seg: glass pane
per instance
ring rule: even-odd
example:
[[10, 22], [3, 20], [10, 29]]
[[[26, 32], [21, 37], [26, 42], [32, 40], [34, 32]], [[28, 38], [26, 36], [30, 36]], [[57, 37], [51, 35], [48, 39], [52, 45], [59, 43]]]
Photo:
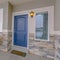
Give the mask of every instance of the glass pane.
[[36, 28], [42, 28], [43, 26], [43, 15], [38, 14], [37, 16], [36, 14]]
[[48, 39], [48, 13], [37, 13], [36, 16], [36, 39]]
[[43, 33], [44, 32], [38, 32], [40, 31], [36, 32], [36, 38], [40, 38], [39, 39], [42, 37]]

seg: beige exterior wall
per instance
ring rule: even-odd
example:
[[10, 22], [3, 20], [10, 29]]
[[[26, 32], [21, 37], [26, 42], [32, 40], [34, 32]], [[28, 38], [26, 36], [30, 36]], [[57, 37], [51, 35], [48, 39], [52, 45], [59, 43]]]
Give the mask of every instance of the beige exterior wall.
[[55, 31], [60, 31], [60, 0], [56, 0], [55, 5], [55, 23], [54, 21], [55, 25], [54, 24], [55, 27]]
[[34, 0], [34, 1], [22, 4], [15, 6], [14, 7], [13, 12], [15, 12], [27, 10], [34, 9], [42, 7], [46, 7], [49, 6], [54, 5], [55, 1], [56, 0]]
[[[13, 12], [17, 12], [29, 10], [34, 9], [45, 7], [52, 6], [53, 4], [54, 6], [55, 0], [37, 0], [27, 3], [16, 6], [13, 7]], [[34, 31], [35, 28], [34, 25], [35, 20], [36, 19], [32, 18], [33, 19], [29, 18], [29, 33], [34, 33], [35, 29]]]
[[8, 27], [8, 3], [6, 1], [5, 3], [0, 5], [0, 8], [3, 8], [3, 29], [7, 29]]
[[13, 7], [9, 2], [8, 7], [8, 30], [10, 30], [11, 32], [12, 28], [12, 13]]
[[[57, 1], [53, 0], [40, 0], [42, 1], [38, 0], [37, 0], [27, 3], [16, 6], [14, 6], [13, 11], [14, 12], [22, 11], [32, 9], [43, 7], [54, 5], [55, 5], [55, 13], [54, 26], [54, 30], [56, 31], [60, 31], [60, 19], [59, 21], [60, 17], [60, 2], [59, 4], [60, 0], [55, 0]], [[0, 8], [1, 8], [5, 9], [3, 11], [3, 29], [11, 29], [12, 24], [10, 23], [9, 27], [10, 26], [9, 28], [8, 26], [8, 17], [7, 19], [8, 15], [9, 14], [11, 14], [8, 10], [8, 2], [3, 3], [5, 4], [0, 4]], [[9, 19], [9, 23], [10, 22], [12, 21], [9, 16], [10, 21]], [[12, 8], [9, 9], [11, 11]], [[9, 13], [8, 13], [8, 12], [9, 12]]]
[[[6, 3], [0, 4], [0, 8], [3, 8], [3, 30], [8, 30], [8, 29], [11, 29], [11, 26], [12, 26], [12, 9], [13, 9], [12, 6], [9, 2], [5, 2]], [[9, 23], [10, 23], [10, 24]], [[9, 25], [8, 25], [9, 24]]]
[[13, 12], [15, 12], [27, 10], [34, 9], [42, 7], [45, 7], [53, 5], [55, 6], [55, 11], [54, 9], [55, 13], [55, 15], [54, 19], [55, 17], [54, 22], [54, 30], [56, 31], [60, 31], [60, 19], [59, 21], [60, 17], [60, 0], [37, 0], [27, 3], [15, 6], [14, 5]]

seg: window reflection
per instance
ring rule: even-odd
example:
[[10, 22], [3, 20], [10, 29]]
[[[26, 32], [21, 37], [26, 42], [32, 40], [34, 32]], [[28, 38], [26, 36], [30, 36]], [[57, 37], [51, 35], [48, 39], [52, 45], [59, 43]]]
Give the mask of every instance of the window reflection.
[[48, 37], [48, 13], [37, 13], [36, 16], [36, 39], [47, 39]]

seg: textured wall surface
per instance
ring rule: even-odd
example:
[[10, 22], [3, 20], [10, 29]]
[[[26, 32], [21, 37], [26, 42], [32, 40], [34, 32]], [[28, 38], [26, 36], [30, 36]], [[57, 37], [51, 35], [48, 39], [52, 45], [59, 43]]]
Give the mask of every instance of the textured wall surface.
[[58, 36], [55, 36], [55, 49], [56, 47], [55, 52], [55, 60], [60, 60], [60, 35], [56, 35]]
[[36, 40], [35, 42], [33, 34], [30, 34], [29, 39], [29, 53], [38, 55], [47, 57], [52, 58], [54, 58], [55, 54], [55, 41], [54, 36], [50, 36], [49, 39], [50, 37], [49, 41], [38, 41]]
[[6, 52], [11, 48], [12, 35], [11, 32], [8, 39], [8, 35], [7, 32], [2, 32], [4, 33], [0, 33], [0, 50]]

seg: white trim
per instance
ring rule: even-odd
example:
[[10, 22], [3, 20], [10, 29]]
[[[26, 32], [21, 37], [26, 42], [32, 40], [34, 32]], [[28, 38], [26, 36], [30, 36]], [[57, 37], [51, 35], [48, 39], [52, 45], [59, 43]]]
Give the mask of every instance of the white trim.
[[12, 46], [14, 46], [13, 43], [14, 37], [13, 39], [14, 36], [14, 32], [13, 34], [14, 30], [14, 14], [12, 14]]
[[8, 29], [3, 29], [3, 32], [8, 32]]
[[12, 32], [12, 30], [4, 29], [3, 28], [3, 32]]
[[0, 11], [0, 32], [3, 32], [3, 8], [1, 8]]
[[60, 35], [60, 31], [54, 31], [54, 35]]

